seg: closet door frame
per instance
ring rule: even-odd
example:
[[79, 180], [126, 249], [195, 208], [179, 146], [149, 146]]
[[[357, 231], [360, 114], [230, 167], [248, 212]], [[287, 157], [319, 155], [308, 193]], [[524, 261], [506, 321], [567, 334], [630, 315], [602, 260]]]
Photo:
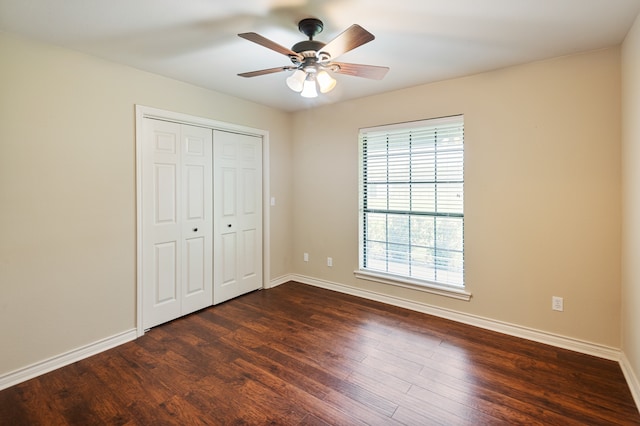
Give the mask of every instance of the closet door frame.
[[270, 275], [270, 219], [269, 156], [269, 131], [248, 127], [165, 110], [136, 104], [135, 108], [136, 126], [136, 291], [136, 323], [137, 337], [144, 335], [145, 331], [143, 327], [142, 284], [142, 210], [142, 156], [141, 152], [144, 141], [143, 120], [149, 118], [208, 128], [212, 130], [218, 130], [261, 137], [262, 141], [262, 201], [263, 205], [262, 212], [262, 242], [263, 248], [262, 265], [263, 279], [262, 288], [266, 288]]

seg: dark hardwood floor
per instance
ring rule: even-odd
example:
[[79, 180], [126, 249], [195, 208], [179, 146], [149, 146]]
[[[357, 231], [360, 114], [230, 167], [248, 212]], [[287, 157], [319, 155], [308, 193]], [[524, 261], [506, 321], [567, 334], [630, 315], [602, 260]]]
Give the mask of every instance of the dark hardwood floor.
[[0, 392], [0, 425], [191, 425], [208, 424], [231, 425], [396, 425], [473, 425], [498, 424], [587, 425], [640, 424], [640, 416], [617, 363], [508, 336], [371, 301], [291, 282], [269, 290], [258, 291], [155, 328], [139, 339]]

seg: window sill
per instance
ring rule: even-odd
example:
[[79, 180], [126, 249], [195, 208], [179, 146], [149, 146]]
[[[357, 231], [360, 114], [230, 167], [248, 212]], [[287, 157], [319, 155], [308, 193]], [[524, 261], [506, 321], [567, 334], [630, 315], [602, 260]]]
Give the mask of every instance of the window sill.
[[466, 301], [469, 301], [472, 295], [463, 289], [444, 285], [421, 281], [408, 279], [407, 278], [361, 270], [357, 270], [353, 272], [357, 278], [407, 288], [447, 297], [453, 298]]

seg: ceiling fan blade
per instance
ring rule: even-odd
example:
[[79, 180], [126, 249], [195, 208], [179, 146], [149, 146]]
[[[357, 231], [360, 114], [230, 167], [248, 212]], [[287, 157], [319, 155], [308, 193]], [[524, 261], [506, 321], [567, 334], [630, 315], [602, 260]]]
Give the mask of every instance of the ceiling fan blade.
[[345, 53], [369, 42], [375, 39], [374, 35], [370, 33], [359, 25], [354, 24], [336, 37], [322, 48], [321, 51], [329, 54], [333, 59]]
[[335, 71], [337, 73], [354, 76], [367, 78], [371, 79], [380, 80], [384, 77], [389, 70], [389, 68], [387, 67], [376, 66], [350, 63], [332, 62], [331, 65], [338, 65], [339, 69]]
[[256, 33], [252, 32], [238, 34], [238, 36], [245, 39], [282, 54], [291, 57], [296, 57], [302, 60], [301, 55], [293, 51], [292, 50], [272, 41]]
[[296, 69], [296, 67], [288, 66], [281, 66], [281, 67], [259, 70], [250, 72], [240, 73], [239, 72], [238, 76], [245, 77], [253, 77], [258, 76], [285, 71], [289, 70]]

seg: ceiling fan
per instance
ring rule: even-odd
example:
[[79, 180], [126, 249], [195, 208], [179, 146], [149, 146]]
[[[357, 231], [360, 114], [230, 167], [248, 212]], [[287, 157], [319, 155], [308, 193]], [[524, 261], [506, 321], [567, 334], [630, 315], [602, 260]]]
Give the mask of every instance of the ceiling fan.
[[308, 18], [300, 21], [298, 25], [298, 30], [309, 38], [297, 43], [290, 49], [272, 41], [254, 32], [242, 33], [238, 36], [289, 57], [293, 65], [289, 65], [237, 74], [242, 77], [252, 77], [284, 71], [295, 71], [286, 80], [288, 87], [306, 97], [317, 97], [317, 87], [321, 93], [327, 93], [335, 87], [337, 81], [331, 77], [330, 72], [379, 80], [385, 76], [389, 68], [385, 67], [339, 62], [333, 60], [343, 54], [371, 41], [376, 37], [357, 24], [351, 26], [328, 43], [325, 43], [312, 39], [322, 31], [324, 26], [321, 20], [314, 18]]

